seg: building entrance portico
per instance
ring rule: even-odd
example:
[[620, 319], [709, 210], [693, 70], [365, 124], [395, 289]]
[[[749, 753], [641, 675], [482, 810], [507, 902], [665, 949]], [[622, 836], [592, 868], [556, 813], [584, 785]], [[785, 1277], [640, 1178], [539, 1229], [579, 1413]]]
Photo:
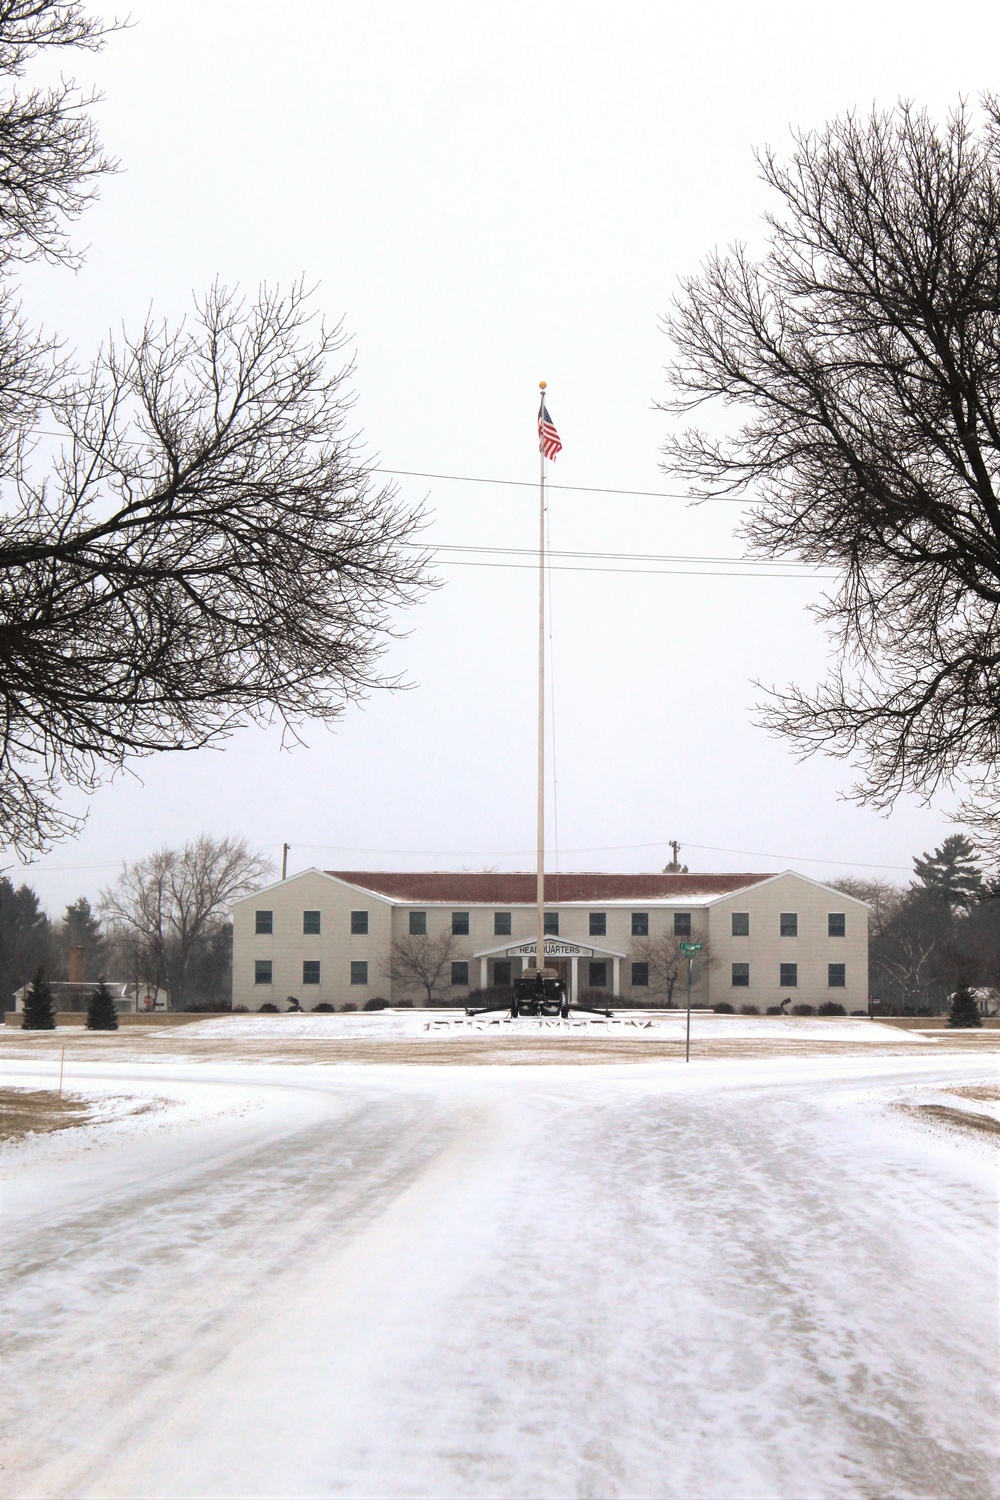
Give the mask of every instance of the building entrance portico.
[[[571, 1002], [576, 1002], [581, 989], [579, 967], [581, 960], [603, 960], [611, 966], [611, 994], [616, 997], [620, 994], [621, 980], [620, 965], [626, 954], [608, 948], [581, 944], [554, 936], [544, 939], [543, 966], [554, 967], [568, 983], [568, 996]], [[537, 940], [532, 939], [480, 951], [474, 955], [479, 964], [479, 984], [482, 989], [501, 981], [496, 977], [498, 969], [506, 976], [510, 964], [508, 983], [516, 980], [525, 969], [534, 966], [537, 952]]]

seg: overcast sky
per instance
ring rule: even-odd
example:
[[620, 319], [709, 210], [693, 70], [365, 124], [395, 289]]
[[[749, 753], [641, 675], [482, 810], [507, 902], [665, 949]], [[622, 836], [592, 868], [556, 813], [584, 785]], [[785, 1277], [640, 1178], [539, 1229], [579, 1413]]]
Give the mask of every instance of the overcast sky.
[[[356, 355], [357, 426], [384, 468], [531, 482], [537, 471], [535, 416], [539, 378], [564, 444], [554, 482], [670, 495], [679, 488], [658, 467], [669, 418], [656, 410], [670, 349], [658, 325], [679, 283], [714, 248], [740, 239], [759, 246], [767, 201], [752, 152], [847, 111], [912, 99], [938, 114], [995, 83], [1000, 27], [996, 6], [922, 3], [595, 3], [291, 0], [130, 0], [133, 28], [72, 68], [107, 94], [99, 112], [105, 144], [125, 166], [77, 230], [90, 252], [79, 274], [37, 266], [24, 278], [27, 307], [86, 357], [115, 325], [137, 326], [148, 309], [176, 321], [216, 276], [249, 289], [306, 275], [329, 317], [343, 319]], [[903, 880], [913, 855], [947, 834], [952, 797], [930, 810], [902, 802], [889, 819], [842, 801], [851, 768], [826, 758], [801, 764], [753, 723], [754, 681], [815, 683], [827, 665], [827, 643], [807, 610], [823, 586], [815, 576], [758, 577], [727, 564], [662, 563], [663, 573], [558, 571], [553, 580], [553, 661], [559, 862], [564, 869], [659, 870], [676, 836], [692, 869], [773, 870], [792, 865], [820, 879], [870, 866]], [[111, 881], [120, 862], [204, 832], [241, 834], [278, 860], [282, 841], [292, 844], [290, 867], [531, 868], [534, 833], [535, 582], [530, 569], [441, 565], [442, 588], [407, 615], [408, 636], [390, 654], [413, 688], [349, 710], [334, 734], [315, 727], [305, 748], [283, 753], [278, 732], [247, 728], [218, 750], [146, 760], [91, 798], [86, 832], [22, 871], [50, 911]], [[682, 499], [552, 491], [554, 549], [739, 559], [738, 505], [687, 507]], [[533, 489], [401, 476], [402, 495], [429, 504], [432, 542], [531, 548], [538, 504]]]

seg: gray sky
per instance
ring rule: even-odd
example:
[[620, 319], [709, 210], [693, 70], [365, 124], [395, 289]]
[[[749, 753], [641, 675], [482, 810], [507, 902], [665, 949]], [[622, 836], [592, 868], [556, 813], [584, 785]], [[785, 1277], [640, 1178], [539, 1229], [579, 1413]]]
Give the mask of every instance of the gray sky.
[[[27, 308], [86, 356], [116, 324], [138, 325], [148, 309], [176, 321], [216, 276], [249, 289], [306, 275], [329, 317], [343, 318], [357, 356], [357, 422], [387, 468], [531, 481], [537, 470], [535, 411], [540, 377], [564, 444], [553, 482], [666, 492], [678, 489], [658, 468], [668, 418], [655, 410], [670, 349], [657, 325], [678, 284], [714, 248], [741, 239], [759, 246], [766, 197], [751, 153], [841, 112], [912, 99], [939, 114], [994, 83], [1000, 24], [995, 6], [927, 3], [668, 3], [373, 1], [132, 0], [133, 28], [72, 69], [108, 95], [99, 113], [106, 145], [125, 165], [77, 230], [90, 252], [79, 274], [35, 266], [24, 279]], [[821, 879], [869, 864], [903, 879], [913, 853], [941, 841], [954, 797], [927, 811], [907, 801], [887, 819], [839, 800], [851, 769], [826, 758], [801, 764], [752, 723], [753, 680], [815, 682], [825, 670], [826, 640], [807, 612], [819, 579], [730, 577], [721, 563], [710, 576], [559, 572], [553, 577], [555, 749], [562, 868], [661, 869], [677, 836], [692, 869], [769, 870], [792, 864]], [[23, 872], [51, 911], [113, 879], [118, 863], [206, 831], [242, 833], [277, 859], [283, 839], [293, 844], [290, 867], [530, 868], [534, 823], [534, 579], [530, 571], [444, 565], [442, 589], [406, 617], [409, 634], [390, 655], [414, 687], [349, 710], [335, 734], [315, 727], [305, 749], [282, 753], [278, 731], [243, 730], [221, 750], [148, 759], [91, 798], [87, 831]], [[553, 491], [551, 534], [555, 549], [739, 557], [739, 506]], [[401, 477], [403, 495], [429, 501], [432, 542], [530, 548], [538, 503], [532, 489]]]

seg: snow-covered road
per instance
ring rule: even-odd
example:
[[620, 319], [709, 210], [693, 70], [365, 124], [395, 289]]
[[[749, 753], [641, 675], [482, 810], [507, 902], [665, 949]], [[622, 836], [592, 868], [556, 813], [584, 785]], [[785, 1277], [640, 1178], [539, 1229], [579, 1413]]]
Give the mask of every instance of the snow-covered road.
[[[985, 1147], [917, 1121], [888, 1102], [995, 1075], [996, 1058], [938, 1055], [593, 1067], [497, 1068], [77, 1065], [75, 1086], [171, 1099], [172, 1106], [99, 1131], [64, 1132], [8, 1153], [3, 1207], [5, 1276], [2, 1494], [9, 1496], [430, 1496], [925, 1497], [978, 1500], [994, 1494], [997, 1343], [995, 1164]], [[6, 1065], [5, 1080], [39, 1087], [44, 1064]]]

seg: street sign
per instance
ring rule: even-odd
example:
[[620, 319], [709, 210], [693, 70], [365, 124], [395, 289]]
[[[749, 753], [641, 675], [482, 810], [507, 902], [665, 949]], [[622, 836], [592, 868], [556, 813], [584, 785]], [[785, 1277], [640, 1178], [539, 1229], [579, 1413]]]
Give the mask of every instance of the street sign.
[[695, 954], [702, 951], [703, 947], [702, 943], [681, 942], [679, 946], [682, 952], [687, 955]]

